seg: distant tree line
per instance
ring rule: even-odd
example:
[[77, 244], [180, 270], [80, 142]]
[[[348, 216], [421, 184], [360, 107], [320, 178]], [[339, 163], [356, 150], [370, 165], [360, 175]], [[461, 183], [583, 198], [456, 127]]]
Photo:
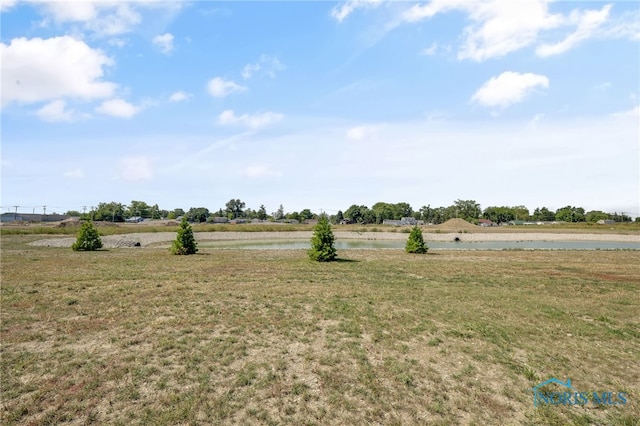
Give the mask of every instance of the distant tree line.
[[[398, 220], [409, 217], [433, 224], [439, 224], [454, 218], [460, 218], [476, 224], [482, 219], [490, 220], [498, 225], [514, 221], [550, 222], [554, 221], [569, 222], [596, 222], [600, 220], [612, 220], [616, 222], [631, 222], [633, 218], [623, 213], [608, 213], [597, 210], [586, 212], [583, 207], [567, 206], [554, 211], [544, 207], [536, 208], [532, 214], [526, 206], [490, 206], [483, 209], [475, 200], [465, 200], [457, 199], [452, 205], [444, 207], [433, 207], [426, 205], [415, 210], [407, 202], [393, 203], [379, 202], [371, 206], [353, 204], [344, 211], [340, 210], [335, 214], [328, 216], [331, 223], [381, 224], [386, 220]], [[216, 211], [211, 211], [204, 207], [192, 207], [186, 211], [180, 208], [169, 210], [160, 209], [157, 204], [151, 205], [143, 201], [131, 201], [128, 206], [117, 202], [100, 203], [87, 212], [69, 211], [66, 214], [96, 221], [122, 222], [131, 218], [154, 219], [178, 219], [185, 217], [191, 223], [215, 222], [216, 218], [270, 221], [296, 221], [303, 222], [308, 219], [317, 219], [319, 215], [308, 209], [285, 213], [284, 207], [280, 205], [276, 212], [268, 213], [263, 204], [257, 209], [247, 208], [245, 203], [239, 199], [232, 199]], [[640, 221], [640, 216], [635, 220]]]

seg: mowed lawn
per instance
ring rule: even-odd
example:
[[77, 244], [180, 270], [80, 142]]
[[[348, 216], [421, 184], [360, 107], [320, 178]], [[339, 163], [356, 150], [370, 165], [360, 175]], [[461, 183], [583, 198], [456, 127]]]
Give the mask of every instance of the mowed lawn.
[[[257, 251], [203, 249], [195, 256], [171, 256], [166, 249], [115, 249], [83, 254], [66, 249], [27, 247], [26, 242], [39, 237], [10, 235], [2, 238], [1, 329], [1, 424], [193, 424], [344, 425], [395, 424], [588, 424], [637, 425], [640, 418], [640, 253], [628, 251], [444, 251], [409, 256], [401, 250], [355, 250], [339, 252], [341, 262], [313, 263], [303, 250]], [[577, 392], [626, 392], [627, 405], [544, 406], [534, 409], [532, 387], [552, 377], [570, 381]]]

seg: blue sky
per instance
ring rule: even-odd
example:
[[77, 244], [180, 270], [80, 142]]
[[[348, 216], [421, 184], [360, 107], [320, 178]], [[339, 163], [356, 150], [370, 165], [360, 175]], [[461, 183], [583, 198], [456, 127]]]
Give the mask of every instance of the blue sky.
[[43, 211], [83, 210], [100, 202], [142, 200], [165, 209], [200, 207], [216, 210], [235, 197], [256, 210], [263, 203], [271, 213], [282, 203], [286, 211], [344, 211], [352, 204], [409, 202], [413, 207], [451, 205], [455, 199], [474, 199], [484, 207], [499, 205], [558, 208], [570, 205], [640, 216], [640, 5], [636, 2], [570, 2], [538, 0], [362, 1], [197, 1], [77, 2], [4, 0], [1, 4], [2, 113], [2, 211]]

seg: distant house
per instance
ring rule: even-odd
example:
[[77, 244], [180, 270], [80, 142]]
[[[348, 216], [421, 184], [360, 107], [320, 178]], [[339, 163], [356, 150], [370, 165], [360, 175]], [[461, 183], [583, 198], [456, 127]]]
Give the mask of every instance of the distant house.
[[138, 223], [143, 221], [145, 220], [141, 217], [139, 216], [135, 216], [125, 219], [125, 222], [132, 223]]
[[57, 222], [68, 219], [72, 216], [67, 215], [53, 214], [46, 215], [42, 214], [32, 214], [24, 213], [8, 212], [2, 214], [0, 219], [2, 223], [19, 222]]
[[395, 220], [387, 219], [383, 221], [384, 226], [385, 225], [400, 226], [420, 226], [424, 225], [424, 221], [420, 220], [416, 220], [415, 218], [411, 217], [403, 217], [399, 220]]
[[318, 222], [318, 220], [316, 219], [305, 219], [304, 222], [304, 224], [312, 225], [316, 225]]
[[340, 222], [341, 226], [342, 225], [354, 224], [355, 222], [353, 220], [349, 219], [342, 219]]
[[247, 219], [239, 218], [235, 218], [230, 221], [231, 224], [243, 224], [247, 223]]
[[223, 217], [217, 216], [219, 217], [213, 217], [211, 221], [215, 224], [217, 224], [228, 223], [229, 221], [227, 217]]
[[509, 221], [508, 224], [513, 226], [516, 225], [534, 225], [537, 223], [535, 222], [520, 220], [511, 220], [513, 221]]
[[491, 227], [496, 225], [494, 222], [488, 219], [479, 219], [478, 221], [478, 225], [484, 227]]
[[598, 224], [611, 225], [615, 224], [615, 222], [614, 220], [604, 219], [602, 220], [598, 220], [597, 222]]

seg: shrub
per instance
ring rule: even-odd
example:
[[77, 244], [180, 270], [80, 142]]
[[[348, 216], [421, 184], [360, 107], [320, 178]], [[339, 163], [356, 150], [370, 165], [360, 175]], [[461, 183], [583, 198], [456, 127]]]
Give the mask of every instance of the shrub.
[[326, 216], [322, 216], [318, 221], [314, 228], [314, 233], [311, 240], [311, 248], [308, 252], [309, 257], [313, 260], [321, 262], [334, 261], [337, 255], [334, 245], [335, 238], [331, 229], [331, 226]]
[[72, 246], [73, 251], [94, 251], [99, 249], [103, 247], [103, 245], [98, 232], [91, 221], [86, 221], [88, 222], [83, 223], [79, 232], [77, 238], [76, 242]]
[[414, 226], [411, 230], [410, 234], [407, 241], [405, 248], [406, 252], [411, 253], [418, 253], [423, 254], [427, 252], [428, 248], [425, 243], [423, 237], [422, 231], [418, 226]]
[[193, 230], [191, 226], [187, 220], [186, 215], [182, 220], [182, 221], [178, 230], [176, 239], [172, 242], [171, 253], [178, 255], [187, 255], [194, 254], [198, 251], [196, 242], [193, 234]]

